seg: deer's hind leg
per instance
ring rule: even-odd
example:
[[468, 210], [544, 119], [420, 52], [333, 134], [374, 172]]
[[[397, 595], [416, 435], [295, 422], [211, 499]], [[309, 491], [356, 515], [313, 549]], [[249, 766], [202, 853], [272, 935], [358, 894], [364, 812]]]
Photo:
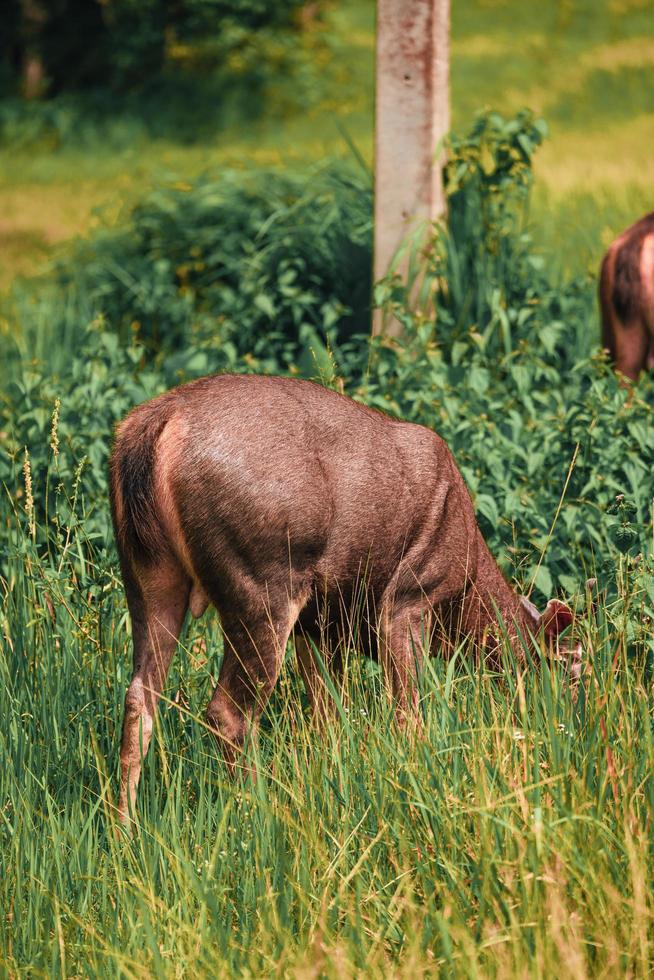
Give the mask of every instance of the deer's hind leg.
[[141, 771], [142, 760], [147, 752], [151, 737], [157, 703], [163, 687], [187, 610], [191, 583], [181, 567], [172, 559], [165, 559], [154, 567], [126, 575], [126, 589], [132, 624], [134, 659], [133, 676], [125, 697], [125, 710], [120, 755], [121, 776], [119, 806], [119, 816], [123, 823], [128, 822], [130, 810], [134, 811], [136, 793]]
[[[230, 772], [233, 773], [248, 736], [254, 736], [258, 721], [278, 678], [288, 640], [302, 603], [291, 601], [285, 594], [276, 601], [269, 601], [254, 609], [250, 606], [249, 613], [221, 610], [221, 621], [224, 637], [224, 655], [217, 685], [207, 710], [207, 721], [216, 737]], [[246, 771], [255, 772], [251, 763], [242, 763]]]
[[645, 369], [648, 364], [648, 357], [650, 349], [650, 336], [646, 324], [643, 319], [639, 317], [621, 325], [616, 329], [614, 338], [615, 352], [615, 367], [623, 375], [632, 381], [637, 381], [641, 371]]

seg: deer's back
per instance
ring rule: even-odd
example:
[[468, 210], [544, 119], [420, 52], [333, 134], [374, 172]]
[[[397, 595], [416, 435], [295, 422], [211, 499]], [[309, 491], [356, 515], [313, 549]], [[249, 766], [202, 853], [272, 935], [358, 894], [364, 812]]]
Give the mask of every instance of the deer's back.
[[[318, 385], [293, 379], [221, 375], [190, 383], [134, 410], [120, 428], [111, 469], [118, 474], [131, 446], [142, 453], [146, 440], [138, 435], [149, 430], [156, 443], [153, 485], [158, 518], [166, 538], [197, 579], [211, 591], [218, 579], [239, 581], [239, 595], [280, 577], [281, 568], [300, 578], [308, 576], [339, 588], [361, 574], [362, 567], [381, 590], [402, 564], [421, 565], [430, 549], [437, 548], [444, 532], [464, 554], [476, 532], [468, 495], [447, 447], [437, 435], [422, 426], [399, 422]], [[139, 505], [134, 521], [148, 509]]]

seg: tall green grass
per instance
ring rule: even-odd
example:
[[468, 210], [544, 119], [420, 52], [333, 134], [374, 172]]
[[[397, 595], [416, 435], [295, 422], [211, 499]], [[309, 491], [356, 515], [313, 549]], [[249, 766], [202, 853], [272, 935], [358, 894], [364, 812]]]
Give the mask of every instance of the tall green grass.
[[17, 513], [9, 530], [9, 557], [3, 592], [0, 670], [0, 862], [0, 966], [7, 976], [389, 976], [648, 976], [654, 966], [652, 827], [654, 801], [651, 669], [627, 644], [628, 625], [644, 612], [627, 560], [616, 600], [580, 610], [578, 629], [586, 648], [587, 675], [573, 687], [554, 665], [520, 671], [507, 654], [502, 675], [493, 675], [461, 648], [449, 663], [437, 658], [426, 664], [422, 685], [424, 733], [412, 738], [398, 732], [376, 667], [359, 658], [353, 638], [340, 714], [325, 731], [313, 729], [302, 688], [290, 656], [260, 727], [258, 782], [229, 781], [201, 718], [217, 675], [221, 643], [214, 618], [187, 626], [168, 682], [139, 792], [139, 828], [131, 839], [116, 824], [117, 755], [123, 696], [130, 674], [129, 630], [118, 580], [80, 556], [82, 525], [48, 557], [34, 548], [28, 514]]

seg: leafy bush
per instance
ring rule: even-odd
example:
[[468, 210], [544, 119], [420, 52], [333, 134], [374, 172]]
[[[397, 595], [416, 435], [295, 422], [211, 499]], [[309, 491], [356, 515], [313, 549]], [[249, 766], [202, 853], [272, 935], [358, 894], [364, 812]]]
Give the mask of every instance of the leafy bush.
[[[551, 284], [520, 223], [530, 183], [530, 159], [543, 130], [527, 114], [507, 123], [492, 115], [482, 118], [467, 141], [453, 141], [449, 184], [454, 200], [448, 233], [438, 234], [429, 250], [424, 290], [432, 305], [416, 309], [413, 292], [395, 278], [377, 285], [377, 298], [405, 325], [405, 343], [368, 342], [353, 331], [367, 324], [366, 299], [370, 249], [370, 188], [343, 171], [322, 171], [305, 178], [227, 174], [222, 180], [165, 188], [134, 209], [127, 227], [84, 246], [57, 271], [69, 324], [82, 300], [87, 314], [96, 303], [126, 340], [123, 346], [102, 324], [76, 333], [80, 355], [59, 365], [59, 376], [17, 354], [12, 386], [5, 391], [5, 455], [1, 475], [12, 487], [21, 482], [22, 448], [29, 447], [39, 516], [45, 513], [43, 498], [49, 461], [48, 429], [56, 397], [61, 398], [59, 474], [70, 481], [82, 456], [87, 458], [79, 486], [94, 508], [85, 518], [89, 536], [106, 544], [109, 529], [104, 472], [112, 422], [148, 394], [190, 377], [222, 370], [300, 373], [330, 382], [339, 374], [346, 389], [364, 401], [438, 430], [452, 448], [475, 499], [481, 527], [506, 570], [526, 587], [533, 579], [541, 600], [556, 590], [578, 593], [587, 574], [600, 572], [603, 584], [615, 592], [619, 577], [641, 553], [647, 555], [651, 500], [654, 496], [654, 429], [651, 424], [652, 380], [645, 378], [635, 394], [622, 389], [596, 346], [593, 283]], [[626, 499], [619, 516], [608, 513], [618, 495]], [[485, 215], [480, 227], [471, 232], [474, 214]]]
[[546, 257], [536, 252], [527, 227], [529, 199], [533, 179], [532, 158], [547, 133], [545, 123], [525, 109], [509, 120], [492, 111], [480, 114], [466, 137], [452, 136], [449, 141], [448, 160], [444, 173], [448, 204], [447, 228], [439, 228], [429, 247], [424, 249], [408, 285], [396, 276], [377, 286], [377, 303], [394, 307], [396, 317], [404, 322], [407, 334], [412, 337], [416, 308], [425, 307], [427, 318], [435, 321], [437, 335], [444, 351], [472, 328], [483, 330], [488, 354], [508, 354], [520, 338], [531, 339], [547, 322], [566, 320], [569, 329], [556, 350], [562, 364], [570, 366], [581, 356], [587, 355], [594, 344], [594, 288], [588, 280], [582, 278], [554, 286], [547, 270]]
[[[257, 357], [275, 355], [282, 366], [290, 364], [301, 349], [320, 347], [368, 328], [371, 281], [371, 188], [364, 180], [343, 167], [316, 171], [303, 177], [270, 173], [224, 173], [217, 179], [204, 178], [192, 184], [184, 182], [154, 192], [131, 212], [124, 228], [96, 236], [58, 264], [54, 273], [59, 291], [68, 295], [74, 308], [101, 313], [126, 341], [137, 334], [150, 349], [175, 350], [211, 337], [217, 346], [233, 346], [238, 353]], [[56, 322], [49, 327], [56, 334]]]
[[[495, 315], [494, 305], [498, 291], [510, 306], [515, 298], [524, 303], [528, 293], [535, 296], [545, 284], [542, 267], [523, 228], [523, 217], [533, 179], [532, 158], [546, 134], [545, 124], [526, 110], [507, 121], [496, 113], [485, 113], [478, 117], [469, 133], [463, 138], [453, 136], [450, 140], [448, 161], [445, 174], [449, 211], [448, 232], [444, 248], [431, 250], [433, 264], [430, 272], [442, 285], [438, 295], [439, 323], [445, 314], [453, 325], [466, 329], [472, 324], [482, 324]], [[511, 337], [505, 337], [503, 346], [506, 351], [511, 345]]]

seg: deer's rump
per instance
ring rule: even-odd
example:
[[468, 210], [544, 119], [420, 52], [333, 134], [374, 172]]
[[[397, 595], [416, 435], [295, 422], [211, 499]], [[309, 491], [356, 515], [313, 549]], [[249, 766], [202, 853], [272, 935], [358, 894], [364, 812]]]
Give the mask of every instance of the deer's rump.
[[448, 571], [445, 552], [442, 564], [433, 560], [444, 531], [468, 546], [471, 536], [469, 498], [444, 442], [426, 428], [396, 421], [319, 386], [293, 380], [252, 376], [216, 376], [183, 386], [133, 411], [119, 432], [114, 457], [120, 461], [113, 479], [128, 519], [121, 533], [129, 551], [137, 560], [154, 561], [170, 549], [218, 608], [241, 608], [244, 619], [267, 592], [286, 590], [304, 607], [301, 623], [308, 629], [325, 617], [325, 609], [362, 603], [375, 606], [392, 582], [403, 591], [428, 590]]

